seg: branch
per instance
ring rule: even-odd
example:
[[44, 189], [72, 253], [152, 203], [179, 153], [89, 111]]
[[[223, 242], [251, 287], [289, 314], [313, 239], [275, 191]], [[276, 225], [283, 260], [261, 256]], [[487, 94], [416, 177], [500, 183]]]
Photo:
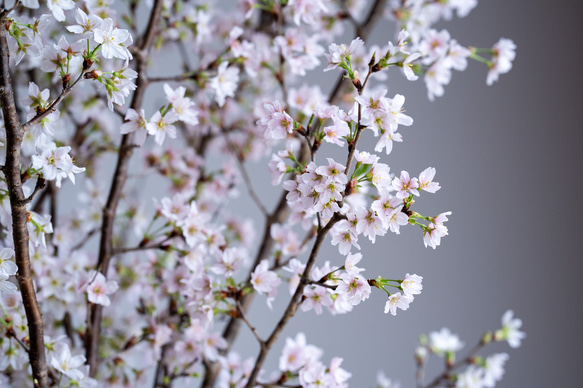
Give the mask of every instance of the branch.
[[294, 316], [301, 301], [301, 296], [303, 295], [303, 291], [309, 280], [311, 271], [317, 257], [320, 248], [328, 232], [339, 219], [335, 215], [324, 227], [319, 229], [315, 241], [300, 282], [285, 311], [269, 337], [261, 348], [254, 367], [245, 388], [253, 388], [256, 384], [256, 380], [267, 354], [290, 319]]
[[[20, 5], [20, 0], [16, 0], [12, 7], [9, 9], [3, 10], [0, 14], [0, 20], [3, 25], [5, 20], [5, 19], [8, 14], [9, 14], [14, 10]], [[4, 6], [4, 3], [1, 5]]]
[[[355, 38], [359, 37], [365, 42], [372, 30], [382, 15], [387, 2], [387, 0], [376, 0], [369, 12], [365, 20], [355, 28]], [[335, 85], [329, 97], [328, 102], [332, 105], [339, 97], [344, 85], [343, 81], [345, 76], [342, 74], [337, 80]]]
[[241, 155], [236, 148], [235, 144], [231, 141], [230, 136], [227, 130], [223, 128], [222, 132], [223, 132], [226, 141], [231, 151], [234, 155], [237, 160], [240, 170], [249, 194], [253, 200], [264, 216], [268, 217], [268, 212], [258, 196], [254, 190], [249, 176], [244, 165], [242, 156]]
[[[133, 151], [133, 132], [122, 136], [117, 163], [107, 202], [103, 212], [97, 269], [106, 277], [110, 260], [113, 255], [113, 228], [116, 210], [126, 181], [130, 158]], [[135, 56], [135, 60], [138, 76], [136, 83], [137, 89], [133, 96], [131, 107], [138, 110], [142, 103], [148, 85], [147, 74], [147, 59], [153, 41], [163, 5], [163, 0], [155, 0], [147, 27]], [[90, 367], [90, 377], [96, 374], [99, 340], [101, 333], [101, 323], [103, 306], [88, 303], [87, 325], [85, 336], [85, 346], [87, 363]]]
[[44, 118], [50, 114], [57, 110], [57, 107], [62, 101], [73, 89], [76, 85], [84, 79], [88, 69], [83, 69], [79, 76], [71, 85], [67, 87], [62, 89], [61, 93], [50, 105], [46, 110], [36, 115], [22, 126], [24, 132], [28, 131], [31, 127], [38, 123]]
[[45, 179], [38, 177], [33, 191], [28, 197], [23, 200], [22, 205], [26, 205], [31, 202], [36, 194], [41, 190], [45, 188]]
[[237, 300], [235, 301], [237, 309], [238, 317], [242, 319], [249, 328], [259, 343], [262, 349], [265, 345], [265, 341], [260, 338], [257, 332], [255, 327], [248, 321], [243, 311], [243, 309], [239, 301]]
[[[13, 228], [13, 236], [15, 255], [15, 261], [18, 267], [17, 280], [19, 285], [27, 320], [30, 341], [29, 352], [29, 359], [32, 370], [33, 380], [42, 388], [49, 387], [48, 372], [45, 354], [43, 332], [43, 319], [39, 307], [33, 283], [29, 251], [29, 237], [27, 227], [26, 197], [23, 192], [21, 177], [20, 151], [24, 135], [24, 131], [19, 122], [11, 82], [9, 63], [10, 54], [7, 41], [5, 24], [8, 11], [4, 10], [0, 15], [0, 103], [3, 115], [6, 134], [6, 160], [4, 168], [4, 173], [9, 193]], [[15, 1], [15, 6], [19, 3]]]
[[466, 356], [452, 365], [447, 365], [446, 369], [443, 373], [439, 375], [428, 385], [424, 388], [431, 388], [439, 386], [441, 383], [446, 381], [450, 379], [450, 373], [455, 370], [466, 364], [471, 364], [474, 357], [487, 343], [482, 340], [472, 348], [466, 355]]

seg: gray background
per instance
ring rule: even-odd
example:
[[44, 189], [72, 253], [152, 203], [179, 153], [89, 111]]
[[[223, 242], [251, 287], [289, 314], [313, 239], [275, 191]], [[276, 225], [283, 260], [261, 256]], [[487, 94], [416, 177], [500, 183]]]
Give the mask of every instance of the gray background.
[[[499, 328], [501, 315], [511, 307], [522, 321], [527, 337], [517, 351], [499, 343], [485, 353], [504, 351], [510, 354], [506, 374], [499, 387], [578, 387], [575, 373], [581, 358], [582, 338], [580, 225], [582, 213], [581, 195], [581, 99], [581, 4], [569, 2], [483, 0], [468, 17], [437, 26], [448, 29], [461, 44], [490, 48], [501, 36], [513, 39], [518, 47], [513, 70], [489, 88], [485, 83], [486, 67], [474, 61], [464, 73], [455, 72], [444, 96], [429, 103], [423, 82], [409, 83], [397, 72], [391, 72], [388, 96], [401, 93], [407, 97], [405, 108], [415, 121], [412, 127], [400, 129], [405, 143], [396, 144], [390, 157], [384, 159], [395, 173], [405, 169], [416, 175], [427, 166], [434, 166], [443, 189], [434, 195], [423, 195], [416, 205], [423, 214], [453, 210], [448, 226], [450, 234], [436, 250], [424, 248], [420, 230], [406, 227], [400, 236], [390, 235], [372, 245], [361, 239], [365, 260], [361, 263], [368, 276], [402, 277], [407, 272], [424, 275], [424, 291], [406, 312], [400, 311], [396, 317], [382, 314], [386, 296], [376, 289], [371, 298], [348, 315], [332, 317], [328, 314], [298, 313], [279, 340], [268, 367], [277, 368], [277, 355], [287, 337], [299, 330], [306, 332], [308, 342], [325, 349], [323, 360], [326, 364], [334, 356], [344, 357], [344, 368], [352, 372], [351, 387], [373, 387], [376, 373], [380, 368], [407, 388], [414, 385], [414, 351], [418, 335], [446, 326], [460, 335], [470, 348], [485, 330]], [[254, 306], [251, 319], [257, 324], [261, 334], [266, 335], [279, 315], [268, 312], [260, 296]], [[374, 40], [382, 44], [393, 37], [393, 25], [385, 22], [376, 28]], [[257, 349], [252, 340], [241, 340], [236, 345], [245, 356], [255, 355]], [[318, 263], [341, 260], [336, 249], [324, 250]], [[288, 297], [287, 289], [280, 287], [277, 303]], [[272, 193], [266, 188], [261, 194], [268, 203]], [[251, 336], [245, 327], [241, 334]]]

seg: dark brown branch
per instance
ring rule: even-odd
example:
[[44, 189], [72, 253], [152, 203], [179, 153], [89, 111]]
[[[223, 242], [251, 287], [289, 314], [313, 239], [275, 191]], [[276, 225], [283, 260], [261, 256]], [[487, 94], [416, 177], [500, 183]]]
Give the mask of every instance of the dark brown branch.
[[265, 343], [261, 348], [253, 370], [245, 387], [250, 388], [255, 387], [258, 374], [269, 351], [290, 319], [294, 316], [301, 301], [303, 291], [309, 280], [312, 268], [314, 265], [321, 246], [329, 230], [334, 226], [338, 219], [335, 215], [323, 228], [319, 229], [299, 284], [286, 309], [279, 321]]
[[241, 173], [246, 186], [248, 192], [250, 196], [260, 210], [264, 216], [268, 217], [268, 212], [253, 188], [251, 181], [244, 164], [243, 158], [241, 154], [237, 149], [236, 145], [231, 141], [230, 136], [227, 129], [223, 129], [223, 133], [228, 146], [233, 154], [237, 160], [239, 167]]
[[[133, 150], [133, 132], [122, 136], [121, 142], [118, 153], [118, 158], [108, 198], [103, 214], [97, 269], [106, 277], [110, 260], [113, 255], [113, 228], [117, 206], [127, 179], [129, 163]], [[148, 56], [156, 31], [156, 27], [159, 21], [164, 0], [156, 0], [152, 9], [147, 27], [135, 55], [135, 60], [138, 76], [136, 83], [137, 89], [133, 96], [131, 107], [137, 110], [141, 107], [148, 83], [147, 76], [147, 64]], [[90, 375], [94, 377], [97, 367], [97, 359], [103, 309], [102, 305], [88, 304], [87, 325], [85, 336], [85, 347], [87, 363], [90, 367]]]
[[6, 133], [6, 162], [3, 170], [8, 188], [11, 208], [15, 261], [18, 267], [17, 280], [19, 285], [27, 320], [30, 341], [29, 352], [29, 359], [32, 369], [33, 379], [39, 387], [44, 388], [49, 386], [47, 365], [45, 355], [43, 332], [43, 321], [33, 284], [29, 250], [29, 237], [27, 227], [26, 199], [22, 190], [20, 152], [24, 131], [18, 119], [11, 82], [11, 76], [9, 66], [9, 50], [6, 36], [7, 32], [5, 27], [6, 17], [9, 11], [4, 10], [0, 15], [0, 100]]
[[242, 319], [249, 328], [259, 343], [262, 348], [265, 346], [265, 341], [260, 338], [257, 332], [255, 327], [249, 322], [244, 313], [241, 305], [239, 301], [236, 301], [236, 305], [237, 309], [238, 317]]

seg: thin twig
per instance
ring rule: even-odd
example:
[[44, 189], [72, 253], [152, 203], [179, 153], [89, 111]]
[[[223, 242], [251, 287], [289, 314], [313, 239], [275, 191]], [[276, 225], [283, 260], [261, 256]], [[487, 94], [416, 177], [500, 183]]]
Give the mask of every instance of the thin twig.
[[67, 87], [62, 89], [61, 94], [51, 103], [47, 109], [42, 112], [37, 114], [22, 126], [24, 132], [28, 131], [31, 127], [38, 123], [44, 118], [45, 118], [50, 114], [57, 110], [58, 106], [62, 101], [73, 89], [78, 83], [85, 79], [85, 75], [89, 70], [84, 68], [78, 77], [71, 85]]
[[[365, 42], [375, 25], [383, 14], [383, 10], [386, 6], [387, 0], [376, 0], [364, 21], [355, 28], [355, 37], [359, 37]], [[342, 74], [337, 80], [335, 85], [327, 101], [331, 104], [335, 103], [340, 96], [341, 92], [346, 84], [344, 82], [344, 75]]]
[[117, 255], [126, 253], [131, 252], [139, 251], [148, 250], [154, 249], [167, 250], [167, 246], [163, 245], [177, 236], [171, 235], [158, 243], [152, 245], [136, 246], [134, 247], [116, 248], [113, 251], [113, 255]]
[[78, 250], [84, 246], [87, 242], [98, 230], [99, 229], [95, 228], [91, 230], [90, 230], [83, 239], [71, 248], [71, 252]]
[[45, 181], [42, 177], [38, 177], [33, 191], [28, 197], [24, 199], [22, 204], [25, 205], [31, 202], [36, 194], [41, 190], [45, 188]]
[[[10, 9], [4, 10], [0, 13], [0, 19], [3, 20], [5, 20], [3, 19], [20, 5], [20, 0], [16, 0], [12, 7]], [[3, 1], [2, 7], [4, 7], [4, 3]], [[3, 22], [2, 23], [3, 25]]]
[[[133, 150], [133, 132], [122, 136], [121, 143], [119, 147], [117, 163], [107, 202], [103, 212], [97, 268], [106, 277], [110, 260], [113, 254], [113, 228], [117, 206], [121, 196], [127, 177], [129, 163]], [[157, 26], [160, 19], [163, 4], [163, 0], [155, 0], [145, 32], [139, 41], [138, 48], [135, 54], [135, 60], [138, 76], [136, 83], [137, 88], [132, 98], [131, 107], [136, 110], [140, 108], [148, 85], [147, 72], [147, 66], [148, 56], [157, 30]], [[90, 366], [90, 376], [94, 376], [97, 369], [99, 340], [101, 333], [101, 326], [103, 305], [89, 304], [88, 309], [85, 338], [86, 363]]]
[[248, 381], [245, 387], [250, 388], [255, 386], [258, 375], [269, 351], [290, 319], [294, 316], [301, 301], [304, 289], [310, 279], [310, 275], [321, 246], [328, 232], [339, 219], [335, 216], [323, 227], [319, 229], [313, 247], [301, 278], [296, 290], [289, 303], [285, 311], [269, 337], [265, 342], [265, 346], [261, 348], [253, 369], [251, 373]]
[[29, 353], [29, 348], [15, 335], [11, 337], [27, 352], [25, 353]]
[[484, 341], [481, 341], [473, 347], [465, 356], [454, 364], [450, 366], [446, 366], [446, 370], [441, 374], [436, 377], [432, 382], [428, 384], [425, 388], [431, 388], [436, 387], [443, 382], [449, 380], [450, 374], [453, 371], [467, 364], [471, 364], [471, 361], [474, 357], [486, 344]]
[[238, 300], [235, 301], [235, 302], [237, 309], [238, 317], [242, 319], [243, 321], [249, 328], [259, 343], [261, 347], [265, 347], [265, 340], [261, 339], [257, 332], [255, 327], [249, 322], [245, 315], [243, 311], [243, 308]]
[[231, 151], [234, 155], [237, 161], [244, 181], [248, 192], [252, 199], [260, 210], [264, 216], [268, 216], [268, 212], [253, 188], [253, 186], [250, 178], [245, 167], [241, 156], [235, 145], [231, 140], [228, 132], [225, 128], [223, 131], [224, 137]]

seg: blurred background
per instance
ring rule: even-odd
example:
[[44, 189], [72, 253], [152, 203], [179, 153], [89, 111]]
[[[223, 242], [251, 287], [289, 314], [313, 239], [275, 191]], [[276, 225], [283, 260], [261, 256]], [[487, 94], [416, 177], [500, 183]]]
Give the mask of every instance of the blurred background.
[[[463, 45], [489, 48], [501, 37], [510, 38], [517, 44], [517, 56], [512, 70], [491, 87], [485, 86], [487, 67], [472, 60], [466, 72], [455, 72], [444, 96], [429, 102], [423, 82], [408, 82], [393, 69], [387, 82], [390, 97], [397, 93], [405, 94], [407, 114], [415, 119], [413, 126], [400, 129], [405, 142], [395, 144], [391, 156], [382, 158], [395, 174], [404, 169], [416, 176], [429, 165], [437, 169], [436, 179], [443, 188], [434, 195], [423, 194], [414, 207], [425, 215], [451, 210], [448, 235], [437, 249], [424, 248], [419, 228], [404, 227], [400, 236], [388, 235], [373, 245], [360, 238], [364, 258], [361, 264], [369, 277], [403, 278], [407, 272], [424, 276], [424, 289], [407, 311], [399, 311], [396, 317], [382, 313], [387, 296], [375, 289], [370, 299], [345, 316], [298, 312], [278, 341], [266, 369], [277, 369], [277, 355], [288, 337], [294, 337], [297, 330], [305, 332], [308, 342], [324, 349], [323, 363], [336, 356], [344, 358], [343, 367], [352, 372], [351, 387], [374, 387], [376, 372], [381, 370], [404, 387], [414, 387], [414, 351], [419, 335], [448, 327], [464, 341], [468, 351], [486, 330], [500, 329], [500, 317], [509, 308], [521, 319], [527, 336], [520, 349], [511, 349], [506, 343], [490, 346], [483, 355], [504, 351], [510, 355], [505, 376], [498, 387], [525, 387], [578, 386], [581, 377], [577, 373], [583, 346], [583, 325], [581, 272], [583, 257], [579, 248], [582, 211], [582, 109], [581, 43], [581, 3], [568, 2], [484, 0], [465, 18], [441, 24]], [[256, 298], [250, 319], [265, 336], [279, 315], [268, 310], [262, 297]], [[382, 45], [394, 37], [394, 25], [384, 20], [376, 27], [371, 41]], [[256, 355], [258, 349], [246, 327], [236, 347], [246, 356]], [[341, 260], [336, 249], [327, 245], [318, 262]], [[268, 204], [274, 191], [256, 180]], [[442, 363], [434, 358], [427, 377]], [[288, 298], [287, 289], [280, 287], [278, 298]]]

